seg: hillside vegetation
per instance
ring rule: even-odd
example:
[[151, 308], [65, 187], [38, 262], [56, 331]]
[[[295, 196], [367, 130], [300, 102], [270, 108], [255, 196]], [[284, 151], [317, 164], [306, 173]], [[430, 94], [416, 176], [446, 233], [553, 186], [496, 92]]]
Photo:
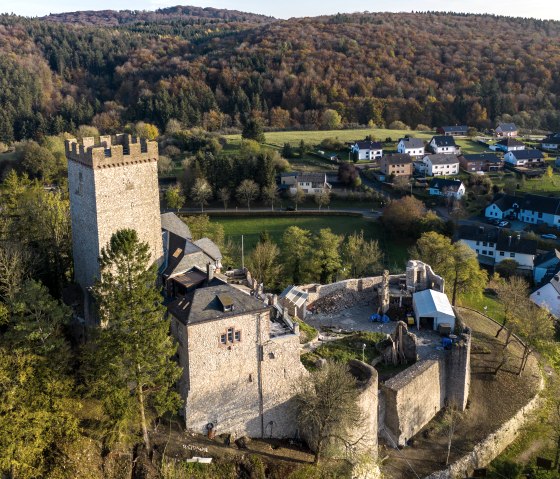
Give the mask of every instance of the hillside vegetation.
[[202, 126], [212, 131], [242, 126], [250, 116], [262, 117], [265, 125], [275, 128], [333, 128], [372, 124], [383, 127], [398, 119], [409, 126], [465, 123], [480, 128], [490, 127], [498, 120], [513, 120], [525, 129], [560, 129], [560, 22], [479, 15], [428, 13], [370, 13], [307, 18], [282, 21], [250, 14], [188, 7], [177, 7], [153, 12], [80, 12], [33, 19], [3, 14], [0, 21], [0, 140], [5, 142], [73, 130], [81, 124], [93, 124], [107, 134], [122, 129], [126, 122], [144, 120], [163, 128], [171, 118], [179, 120], [185, 127]]

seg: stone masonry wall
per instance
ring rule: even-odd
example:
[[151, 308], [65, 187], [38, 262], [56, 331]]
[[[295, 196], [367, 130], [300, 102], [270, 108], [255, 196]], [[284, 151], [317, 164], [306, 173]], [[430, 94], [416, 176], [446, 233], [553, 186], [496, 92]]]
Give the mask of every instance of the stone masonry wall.
[[371, 292], [372, 296], [375, 292], [374, 289], [381, 284], [382, 276], [375, 277], [369, 277], [357, 279], [350, 279], [324, 285], [307, 285], [300, 287], [309, 293], [308, 303], [311, 303], [333, 292], [345, 290], [362, 292], [367, 293]]
[[289, 334], [271, 339], [263, 345], [262, 380], [264, 423], [265, 428], [264, 437], [295, 437], [297, 430], [297, 419], [296, 410], [293, 399], [295, 392], [298, 383], [305, 380], [309, 374], [300, 361], [300, 351], [299, 334]]
[[149, 244], [153, 262], [160, 263], [163, 255], [158, 184], [157, 177], [157, 152], [142, 153], [142, 158], [134, 159], [135, 150], [131, 147], [131, 155], [123, 155], [119, 158], [111, 158], [111, 162], [105, 167], [93, 167], [85, 161], [87, 154], [82, 151], [83, 157], [67, 150], [68, 160], [68, 172], [75, 269], [75, 280], [85, 289], [93, 284], [99, 274], [98, 259], [100, 251], [108, 242], [113, 233], [120, 229], [127, 228], [135, 229], [138, 233], [140, 240]]
[[[205, 433], [207, 423], [213, 423], [217, 433], [232, 433], [236, 436], [246, 435], [254, 437], [261, 437], [264, 425], [261, 421], [261, 400], [259, 386], [262, 376], [259, 345], [269, 336], [269, 313], [260, 313], [260, 320], [251, 314], [191, 325], [187, 328], [188, 356], [188, 373], [189, 389], [186, 401], [186, 426], [198, 433]], [[230, 326], [241, 332], [241, 341], [230, 346], [220, 345], [220, 337]]]
[[439, 360], [425, 360], [417, 363], [401, 373], [387, 381], [382, 387], [385, 408], [384, 421], [384, 426], [381, 433], [389, 436], [390, 441], [402, 446], [433, 418], [436, 413], [443, 407], [446, 395], [445, 388], [446, 383], [444, 362]]

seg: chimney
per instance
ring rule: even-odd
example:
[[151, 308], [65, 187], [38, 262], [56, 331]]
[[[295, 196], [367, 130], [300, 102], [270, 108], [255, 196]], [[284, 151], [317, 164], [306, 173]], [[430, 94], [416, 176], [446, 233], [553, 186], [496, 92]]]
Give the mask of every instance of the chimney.
[[508, 246], [512, 246], [511, 245], [512, 236], [510, 235], [508, 235]]
[[517, 241], [520, 241], [521, 239], [521, 235], [519, 232], [517, 235]]
[[209, 262], [207, 264], [207, 282], [208, 284], [212, 281], [214, 277], [214, 273], [215, 269], [213, 265]]
[[269, 299], [269, 305], [274, 306], [276, 306], [278, 303], [278, 296], [275, 294], [273, 294]]

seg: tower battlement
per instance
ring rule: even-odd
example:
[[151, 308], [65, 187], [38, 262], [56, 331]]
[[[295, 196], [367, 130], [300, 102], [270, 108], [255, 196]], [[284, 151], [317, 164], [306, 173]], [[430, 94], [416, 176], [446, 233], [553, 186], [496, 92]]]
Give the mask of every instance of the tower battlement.
[[94, 169], [119, 166], [144, 162], [157, 161], [158, 157], [158, 147], [157, 142], [143, 139], [127, 134], [120, 134], [113, 136], [108, 135], [101, 136], [97, 139], [93, 137], [84, 137], [80, 143], [77, 139], [69, 139], [65, 141], [65, 151], [67, 159], [75, 161]]

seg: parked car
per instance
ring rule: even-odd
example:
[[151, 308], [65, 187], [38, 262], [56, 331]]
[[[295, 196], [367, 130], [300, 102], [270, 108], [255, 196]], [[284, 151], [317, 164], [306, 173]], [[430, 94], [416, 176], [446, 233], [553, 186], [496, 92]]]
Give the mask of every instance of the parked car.
[[499, 224], [501, 220], [496, 218], [490, 218], [486, 221], [490, 224], [493, 225], [497, 225]]
[[557, 239], [557, 236], [554, 234], [543, 234], [540, 236], [544, 239], [548, 239], [555, 240]]
[[506, 227], [510, 226], [510, 222], [508, 221], [500, 221], [498, 225], [500, 227]]

